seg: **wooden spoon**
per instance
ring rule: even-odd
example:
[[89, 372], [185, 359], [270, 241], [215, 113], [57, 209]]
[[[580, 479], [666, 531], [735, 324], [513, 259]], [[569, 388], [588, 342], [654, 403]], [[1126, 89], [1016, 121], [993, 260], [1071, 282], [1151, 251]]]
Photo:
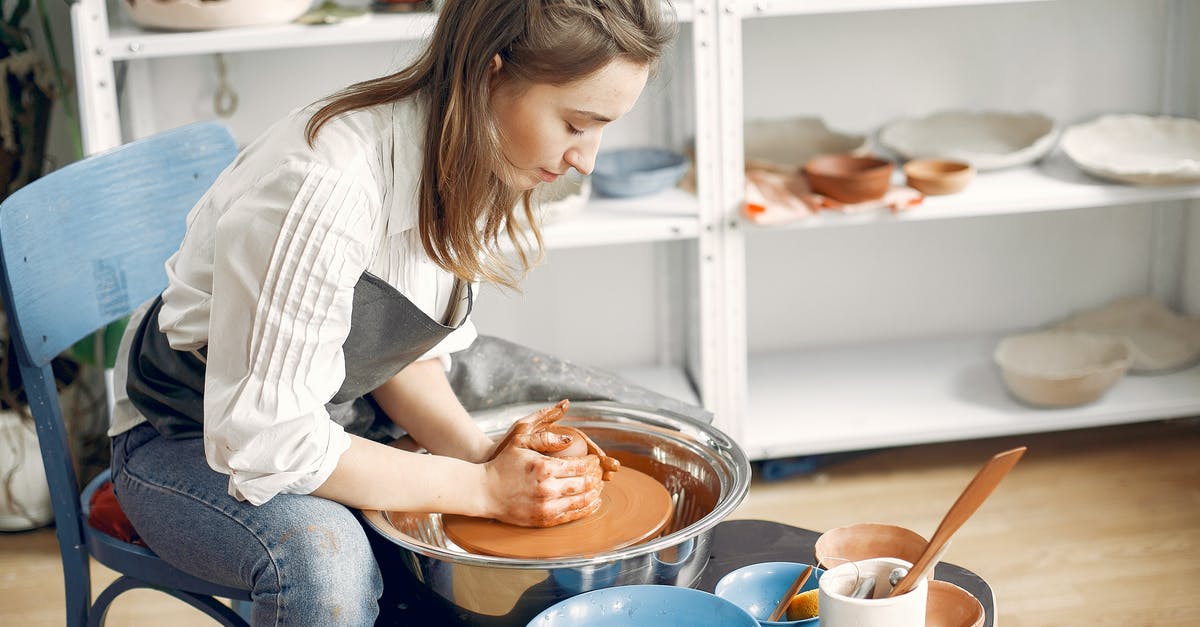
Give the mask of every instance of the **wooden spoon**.
[[768, 618], [768, 622], [776, 622], [782, 617], [791, 599], [796, 595], [799, 590], [806, 582], [813, 570], [813, 566], [810, 565], [795, 579]]
[[993, 491], [1026, 451], [1026, 447], [1019, 447], [995, 455], [980, 469], [945, 515], [926, 547], [907, 575], [890, 591], [887, 597], [893, 597], [908, 592], [922, 580], [936, 563], [935, 559], [952, 536], [979, 507]]

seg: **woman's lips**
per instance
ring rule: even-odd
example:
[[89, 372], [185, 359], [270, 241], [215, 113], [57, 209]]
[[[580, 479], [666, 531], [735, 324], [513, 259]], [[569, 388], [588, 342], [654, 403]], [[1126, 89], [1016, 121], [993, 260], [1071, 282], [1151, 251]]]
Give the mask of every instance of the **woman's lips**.
[[561, 175], [550, 171], [545, 169], [539, 169], [538, 172], [539, 177], [546, 183], [551, 183], [555, 181]]

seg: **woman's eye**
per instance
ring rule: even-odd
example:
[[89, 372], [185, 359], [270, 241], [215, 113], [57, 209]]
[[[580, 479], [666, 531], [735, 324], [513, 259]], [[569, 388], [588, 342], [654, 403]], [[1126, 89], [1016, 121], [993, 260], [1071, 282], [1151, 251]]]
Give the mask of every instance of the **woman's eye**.
[[572, 135], [584, 135], [584, 130], [578, 128], [568, 123], [567, 126]]

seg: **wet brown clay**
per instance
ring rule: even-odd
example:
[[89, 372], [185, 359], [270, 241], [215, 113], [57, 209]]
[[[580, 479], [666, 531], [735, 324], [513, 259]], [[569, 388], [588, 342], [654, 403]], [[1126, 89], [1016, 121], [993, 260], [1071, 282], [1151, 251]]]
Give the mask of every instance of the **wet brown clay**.
[[443, 515], [443, 528], [448, 538], [468, 552], [503, 557], [527, 559], [542, 559], [589, 556], [634, 545], [658, 537], [670, 523], [673, 508], [670, 495], [664, 486], [650, 476], [625, 466], [603, 486], [600, 508], [593, 514], [582, 519], [548, 528], [535, 528], [516, 526], [491, 519], [452, 515]]

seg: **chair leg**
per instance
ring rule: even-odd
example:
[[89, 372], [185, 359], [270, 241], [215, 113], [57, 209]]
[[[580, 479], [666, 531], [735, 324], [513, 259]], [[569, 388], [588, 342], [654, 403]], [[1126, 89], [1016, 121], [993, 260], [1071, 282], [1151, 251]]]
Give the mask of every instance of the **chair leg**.
[[142, 588], [156, 590], [183, 601], [212, 618], [225, 627], [248, 627], [248, 623], [234, 611], [210, 596], [199, 595], [184, 591], [159, 587], [129, 576], [121, 576], [101, 593], [92, 607], [88, 617], [88, 627], [100, 627], [104, 625], [107, 612], [113, 601], [121, 594], [130, 590]]

